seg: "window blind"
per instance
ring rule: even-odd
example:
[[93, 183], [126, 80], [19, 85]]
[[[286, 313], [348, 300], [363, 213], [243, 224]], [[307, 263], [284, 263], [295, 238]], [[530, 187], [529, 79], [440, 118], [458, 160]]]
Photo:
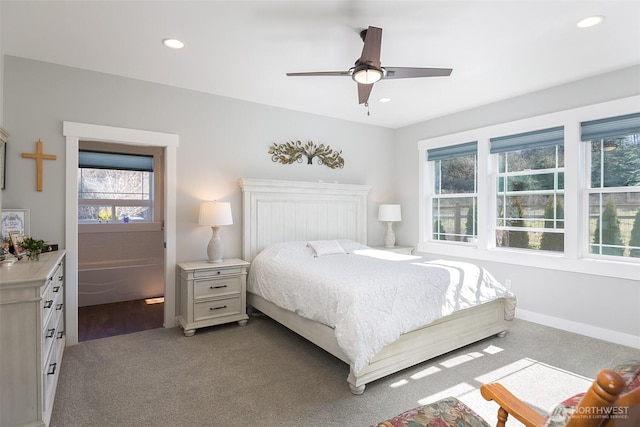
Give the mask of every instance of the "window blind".
[[477, 141], [474, 141], [461, 144], [450, 146], [431, 149], [427, 149], [427, 160], [432, 161], [441, 160], [477, 154]]
[[78, 161], [80, 168], [104, 169], [136, 171], [149, 172], [153, 172], [153, 156], [148, 155], [126, 154], [94, 151], [80, 150]]
[[640, 133], [640, 112], [628, 115], [613, 117], [585, 122], [581, 123], [581, 137], [582, 141], [590, 141], [605, 138], [619, 137], [635, 133]]
[[517, 151], [525, 149], [540, 148], [564, 144], [564, 126], [557, 127], [523, 133], [500, 137], [490, 138], [490, 153], [492, 154], [513, 151]]

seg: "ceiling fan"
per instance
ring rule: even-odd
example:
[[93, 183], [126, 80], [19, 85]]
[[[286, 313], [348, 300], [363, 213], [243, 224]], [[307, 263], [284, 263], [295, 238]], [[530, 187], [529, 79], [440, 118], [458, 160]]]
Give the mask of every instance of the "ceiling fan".
[[382, 37], [382, 29], [377, 27], [369, 26], [368, 29], [362, 30], [360, 34], [364, 44], [361, 56], [356, 61], [354, 66], [345, 71], [293, 72], [295, 73], [285, 73], [289, 76], [350, 76], [358, 85], [358, 94], [359, 104], [363, 104], [368, 105], [368, 100], [373, 87], [373, 84], [382, 79], [395, 79], [425, 77], [449, 76], [453, 70], [449, 68], [425, 68], [403, 67], [381, 67], [380, 57]]

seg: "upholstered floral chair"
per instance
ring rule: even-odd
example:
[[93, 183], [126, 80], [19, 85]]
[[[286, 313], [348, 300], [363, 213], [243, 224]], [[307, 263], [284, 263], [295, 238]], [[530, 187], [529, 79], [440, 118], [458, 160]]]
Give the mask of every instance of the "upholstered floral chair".
[[[569, 398], [561, 403], [545, 417], [521, 401], [497, 382], [481, 386], [481, 394], [487, 400], [494, 400], [499, 406], [496, 427], [505, 427], [509, 414], [528, 427], [640, 427], [640, 361], [633, 361], [618, 366], [612, 370], [601, 370], [588, 391]], [[491, 427], [486, 421], [454, 396], [424, 406], [412, 409], [376, 425], [375, 427]]]

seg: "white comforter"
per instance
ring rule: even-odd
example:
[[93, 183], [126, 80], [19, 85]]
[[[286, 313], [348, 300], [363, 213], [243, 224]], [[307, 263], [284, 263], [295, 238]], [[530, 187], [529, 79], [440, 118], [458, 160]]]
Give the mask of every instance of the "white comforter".
[[459, 310], [500, 298], [507, 298], [505, 319], [512, 320], [515, 309], [515, 296], [482, 268], [472, 264], [403, 255], [374, 250], [356, 242], [340, 240], [341, 245], [348, 254], [333, 254], [316, 257], [313, 249], [307, 246], [307, 242], [291, 242], [273, 245], [265, 249], [253, 259], [248, 278], [247, 289], [273, 303], [307, 318], [334, 328], [338, 344], [352, 362], [353, 373], [357, 374], [385, 346], [397, 340], [401, 334], [411, 331]]

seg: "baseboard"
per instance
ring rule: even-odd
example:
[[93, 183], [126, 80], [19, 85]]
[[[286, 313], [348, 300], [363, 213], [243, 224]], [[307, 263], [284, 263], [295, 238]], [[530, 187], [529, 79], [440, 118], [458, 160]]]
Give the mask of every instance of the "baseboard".
[[555, 317], [517, 308], [516, 313], [516, 318], [575, 333], [631, 347], [640, 349], [640, 336], [636, 336], [606, 329], [586, 324]]

